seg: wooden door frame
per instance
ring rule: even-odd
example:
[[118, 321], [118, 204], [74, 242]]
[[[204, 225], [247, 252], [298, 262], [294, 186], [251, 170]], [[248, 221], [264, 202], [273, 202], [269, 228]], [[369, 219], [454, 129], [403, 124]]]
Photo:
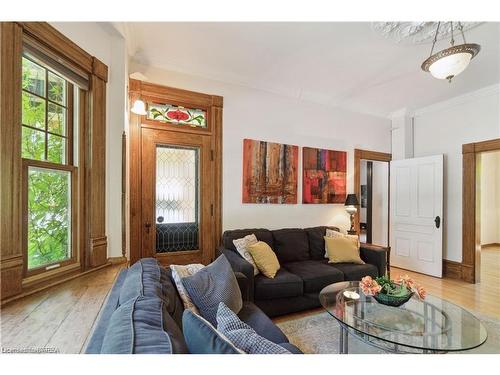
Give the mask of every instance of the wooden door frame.
[[480, 255], [480, 192], [479, 186], [480, 182], [477, 172], [480, 154], [484, 152], [500, 150], [500, 138], [479, 142], [464, 144], [462, 146], [463, 173], [462, 174], [462, 262], [455, 262], [447, 261], [446, 265], [448, 269], [447, 275], [454, 278], [461, 279], [472, 284], [479, 280]]
[[185, 133], [211, 135], [211, 151], [215, 165], [215, 170], [213, 208], [214, 216], [212, 239], [214, 246], [207, 259], [211, 261], [215, 256], [215, 246], [220, 245], [222, 230], [222, 120], [223, 98], [219, 96], [206, 94], [130, 79], [129, 84], [129, 99], [131, 104], [137, 99], [152, 98], [156, 101], [161, 101], [165, 103], [177, 104], [192, 108], [203, 108], [207, 110], [208, 122], [208, 129], [198, 129], [186, 126], [173, 126], [169, 124], [165, 127], [162, 123], [154, 124], [143, 116], [135, 114], [129, 110], [129, 185], [130, 193], [129, 197], [130, 264], [132, 264], [141, 258], [141, 243], [143, 223], [141, 184], [141, 177], [142, 173], [141, 162], [142, 157], [141, 150], [141, 128], [165, 129]]

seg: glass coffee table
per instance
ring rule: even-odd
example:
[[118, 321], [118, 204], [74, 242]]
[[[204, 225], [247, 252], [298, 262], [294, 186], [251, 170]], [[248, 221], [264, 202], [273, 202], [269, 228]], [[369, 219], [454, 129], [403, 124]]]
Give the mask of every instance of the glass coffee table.
[[[321, 291], [319, 297], [321, 304], [337, 321], [340, 325], [341, 331], [339, 342], [339, 353], [348, 353], [349, 347], [349, 335], [356, 337], [366, 343], [388, 352], [405, 353], [443, 353], [470, 350], [483, 344], [487, 338], [487, 332], [484, 326], [476, 317], [466, 310], [454, 304], [433, 296], [428, 295], [425, 300], [421, 301], [414, 297], [400, 307], [391, 307], [378, 303], [372, 296], [365, 296], [359, 287], [359, 281], [348, 281], [329, 285]], [[343, 291], [353, 291], [359, 293], [359, 299], [350, 299], [344, 296]]]

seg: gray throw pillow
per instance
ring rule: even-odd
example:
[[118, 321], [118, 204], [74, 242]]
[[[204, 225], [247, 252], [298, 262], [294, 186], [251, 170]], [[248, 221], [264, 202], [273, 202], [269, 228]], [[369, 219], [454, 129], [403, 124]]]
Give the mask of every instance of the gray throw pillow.
[[184, 286], [191, 299], [199, 311], [201, 316], [210, 322], [215, 327], [217, 323], [216, 320], [217, 310], [220, 302], [224, 302], [231, 310], [237, 313], [241, 310], [243, 303], [240, 289], [236, 278], [230, 264], [224, 255], [220, 255], [216, 260], [193, 275], [181, 279]]
[[222, 302], [219, 305], [217, 313], [217, 330], [230, 340], [234, 345], [234, 346], [248, 354], [290, 354], [292, 353], [279, 345], [272, 342], [257, 334], [255, 330], [245, 323], [241, 321], [237, 315]]

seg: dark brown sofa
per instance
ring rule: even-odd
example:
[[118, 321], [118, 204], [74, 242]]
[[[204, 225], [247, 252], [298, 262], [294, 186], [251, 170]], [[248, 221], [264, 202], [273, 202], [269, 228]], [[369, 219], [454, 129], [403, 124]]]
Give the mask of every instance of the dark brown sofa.
[[[232, 266], [234, 271], [243, 273], [248, 279], [249, 298], [269, 316], [276, 316], [313, 308], [320, 306], [318, 295], [322, 288], [332, 283], [348, 280], [358, 280], [367, 275], [374, 277], [385, 274], [387, 249], [376, 246], [362, 244], [360, 250], [361, 258], [367, 263], [362, 265], [356, 264], [329, 264], [328, 259], [324, 259], [325, 247], [324, 237], [327, 228], [338, 230], [334, 227], [321, 226], [309, 228], [291, 228], [275, 230], [261, 229], [247, 229], [229, 230], [223, 233], [222, 240], [223, 244], [218, 253], [224, 253]], [[234, 247], [233, 240], [254, 233], [258, 240], [266, 242], [275, 251], [281, 266], [275, 278], [271, 279], [259, 274], [254, 277], [253, 272], [253, 266], [242, 257]]]

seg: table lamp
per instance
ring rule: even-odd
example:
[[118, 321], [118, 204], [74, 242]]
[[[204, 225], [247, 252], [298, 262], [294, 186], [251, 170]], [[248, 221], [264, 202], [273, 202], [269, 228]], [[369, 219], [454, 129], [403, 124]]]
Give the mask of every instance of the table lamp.
[[345, 205], [345, 207], [346, 211], [350, 214], [350, 218], [351, 226], [349, 232], [348, 230], [348, 234], [354, 235], [357, 234], [357, 233], [354, 227], [354, 215], [356, 214], [357, 210], [357, 206], [359, 206], [359, 203], [356, 194], [348, 194], [346, 198]]

